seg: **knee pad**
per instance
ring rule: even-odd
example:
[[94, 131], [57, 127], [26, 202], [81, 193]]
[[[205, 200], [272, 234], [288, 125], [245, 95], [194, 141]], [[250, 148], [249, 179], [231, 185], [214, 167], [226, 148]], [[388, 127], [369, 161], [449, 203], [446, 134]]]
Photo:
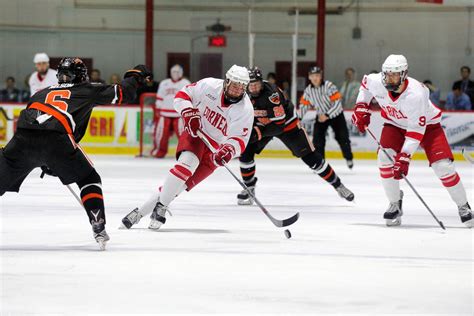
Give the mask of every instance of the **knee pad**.
[[431, 166], [437, 176], [441, 179], [455, 174], [456, 172], [454, 164], [450, 159], [443, 159], [438, 161], [437, 161]]
[[178, 160], [176, 165], [180, 165], [187, 169], [192, 173], [194, 173], [199, 165], [200, 163], [199, 158], [193, 153], [189, 151], [185, 151], [183, 152], [182, 152]]
[[[397, 153], [396, 152], [396, 151], [390, 148], [384, 148], [385, 152], [381, 149], [379, 149], [378, 154], [378, 167], [381, 168], [389, 167], [393, 167], [393, 160], [394, 160]], [[391, 158], [391, 160], [388, 156], [387, 158], [386, 152]]]

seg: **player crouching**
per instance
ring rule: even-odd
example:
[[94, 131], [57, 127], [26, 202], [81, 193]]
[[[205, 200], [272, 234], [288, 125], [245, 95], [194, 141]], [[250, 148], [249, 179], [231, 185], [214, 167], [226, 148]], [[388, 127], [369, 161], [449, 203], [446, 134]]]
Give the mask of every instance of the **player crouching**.
[[33, 95], [26, 109], [22, 111], [19, 118], [16, 132], [5, 148], [0, 150], [0, 197], [7, 191], [18, 192], [23, 181], [34, 168], [41, 167], [45, 173], [59, 177], [64, 186], [75, 182], [79, 188], [83, 206], [89, 218], [95, 240], [99, 243], [100, 249], [104, 250], [109, 237], [105, 229], [106, 220], [100, 176], [78, 143], [85, 134], [93, 108], [97, 105], [106, 104], [119, 104], [123, 101], [133, 100], [137, 89], [151, 74], [144, 65], [139, 65], [125, 73], [123, 82], [119, 85], [90, 84], [86, 66], [79, 58], [67, 58], [61, 59], [57, 75], [59, 84], [51, 86], [40, 91]]
[[374, 97], [382, 109], [381, 114], [384, 121], [380, 142], [382, 148], [391, 155], [392, 159], [385, 154], [384, 150], [378, 150], [378, 164], [383, 185], [386, 195], [390, 202], [388, 210], [384, 214], [387, 226], [397, 226], [401, 224], [403, 193], [400, 189], [399, 180], [408, 174], [409, 164], [412, 156], [420, 145], [424, 150], [428, 158], [430, 165], [447, 190], [452, 199], [456, 203], [461, 221], [468, 227], [473, 227], [472, 212], [466, 196], [464, 187], [454, 165], [452, 152], [440, 123], [442, 112], [430, 102], [428, 88], [414, 78], [407, 77], [408, 67], [406, 58], [402, 55], [390, 55], [383, 64], [381, 73], [367, 75], [363, 78], [353, 115], [352, 120], [361, 132], [365, 131], [370, 122], [369, 102]]
[[[168, 206], [181, 192], [190, 190], [210, 175], [218, 167], [227, 163], [233, 158], [238, 156], [244, 151], [250, 137], [253, 121], [253, 107], [245, 91], [250, 79], [246, 68], [234, 65], [226, 72], [226, 80], [211, 78], [206, 78], [185, 87], [175, 95], [174, 106], [176, 110], [181, 115], [185, 126], [185, 130], [179, 139], [177, 149], [177, 161], [165, 180], [160, 192], [152, 195], [150, 199], [140, 208], [135, 209], [122, 219], [123, 226], [128, 229], [138, 222], [143, 216], [152, 212], [149, 229], [159, 229], [166, 221], [165, 215], [169, 211]], [[198, 131], [202, 132], [208, 141], [212, 144], [216, 150], [213, 154], [198, 136]]]

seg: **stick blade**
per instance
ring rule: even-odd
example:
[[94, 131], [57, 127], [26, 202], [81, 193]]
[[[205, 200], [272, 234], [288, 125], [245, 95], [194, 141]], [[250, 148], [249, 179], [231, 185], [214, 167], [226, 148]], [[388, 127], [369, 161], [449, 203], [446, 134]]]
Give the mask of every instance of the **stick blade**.
[[474, 159], [467, 150], [464, 149], [466, 148], [462, 148], [462, 154], [465, 159], [472, 164], [474, 164]]
[[279, 220], [272, 218], [272, 222], [273, 222], [275, 226], [280, 227], [284, 227], [289, 226], [296, 222], [299, 218], [299, 212], [288, 218], [283, 220]]

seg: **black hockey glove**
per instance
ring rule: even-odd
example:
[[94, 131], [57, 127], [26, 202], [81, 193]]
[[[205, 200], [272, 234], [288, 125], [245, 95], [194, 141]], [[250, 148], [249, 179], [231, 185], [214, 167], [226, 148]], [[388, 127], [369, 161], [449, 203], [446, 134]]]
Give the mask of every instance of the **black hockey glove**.
[[143, 84], [146, 80], [152, 80], [153, 76], [152, 72], [144, 65], [138, 65], [131, 69], [127, 71], [126, 71], [124, 75], [124, 79], [130, 77], [135, 77], [137, 81], [139, 84]]
[[57, 177], [56, 173], [55, 175], [54, 173], [49, 167], [45, 166], [41, 166], [42, 174], [41, 172], [40, 178], [43, 178], [45, 174], [50, 176]]

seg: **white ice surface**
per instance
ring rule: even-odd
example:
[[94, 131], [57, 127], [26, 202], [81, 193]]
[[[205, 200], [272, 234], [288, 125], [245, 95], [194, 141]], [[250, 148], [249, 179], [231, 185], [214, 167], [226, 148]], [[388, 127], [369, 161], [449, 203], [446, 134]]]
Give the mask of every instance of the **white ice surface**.
[[[108, 157], [94, 157], [97, 169], [102, 176], [107, 216], [107, 229], [111, 238], [106, 252], [99, 252], [85, 214], [68, 190], [54, 178], [40, 179], [37, 170], [26, 180], [20, 194], [8, 193], [0, 199], [1, 313], [17, 315], [33, 314], [87, 314], [242, 313], [331, 314], [335, 313], [374, 314], [428, 314], [473, 315], [473, 231], [463, 227], [459, 219], [456, 207], [426, 162], [413, 162], [408, 176], [448, 229], [442, 231], [410, 190], [403, 184], [405, 193], [403, 227], [386, 228], [381, 215], [387, 206], [374, 161], [356, 161], [355, 170], [350, 172], [342, 161], [331, 161], [344, 183], [357, 194], [355, 205], [341, 200], [332, 188], [316, 176], [298, 159], [257, 159], [258, 196], [276, 218], [285, 218], [297, 211], [301, 213], [300, 221], [290, 227], [293, 237], [289, 240], [255, 207], [237, 207], [235, 196], [241, 189], [224, 169], [218, 171], [190, 193], [183, 193], [171, 206], [173, 215], [159, 232], [148, 231], [148, 217], [129, 231], [117, 230], [123, 216], [147, 198], [150, 192], [161, 184], [173, 160], [160, 160]], [[458, 162], [457, 167], [473, 204], [473, 168], [465, 162]], [[232, 168], [238, 173], [238, 163], [232, 162]]]

